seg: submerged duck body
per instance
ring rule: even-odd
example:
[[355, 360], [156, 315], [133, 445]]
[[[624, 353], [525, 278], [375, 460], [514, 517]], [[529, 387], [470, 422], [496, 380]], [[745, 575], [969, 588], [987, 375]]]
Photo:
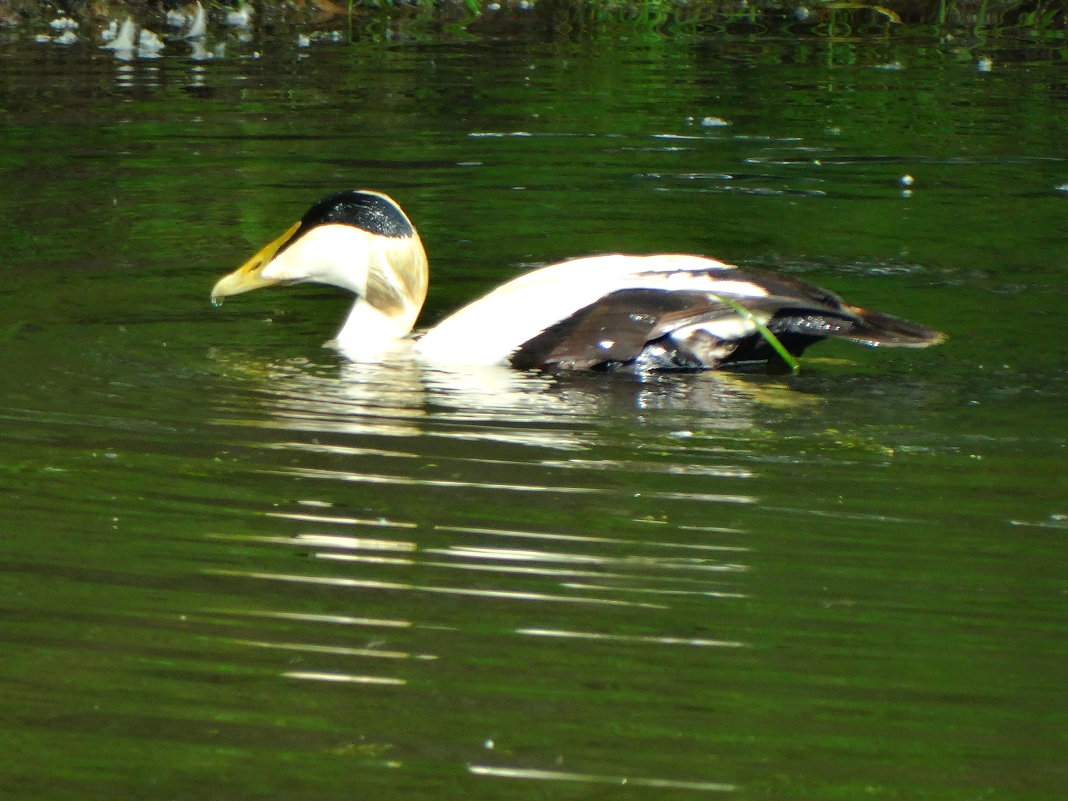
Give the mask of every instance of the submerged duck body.
[[[888, 315], [849, 305], [827, 290], [773, 273], [738, 267], [698, 255], [598, 255], [561, 262], [522, 274], [447, 317], [416, 340], [415, 349], [423, 359], [436, 363], [468, 365], [507, 364], [521, 369], [574, 370], [621, 370], [710, 369], [751, 363], [782, 361], [759, 328], [764, 325], [794, 357], [819, 340], [835, 337], [871, 346], [924, 347], [945, 340], [941, 332]], [[215, 299], [277, 284], [311, 282], [334, 285], [355, 293], [355, 303], [333, 343], [344, 356], [357, 360], [374, 357], [410, 335], [426, 296], [429, 264], [417, 232], [398, 204], [386, 195], [368, 190], [351, 190], [328, 196], [313, 206], [304, 217], [239, 268], [218, 281], [212, 292]]]

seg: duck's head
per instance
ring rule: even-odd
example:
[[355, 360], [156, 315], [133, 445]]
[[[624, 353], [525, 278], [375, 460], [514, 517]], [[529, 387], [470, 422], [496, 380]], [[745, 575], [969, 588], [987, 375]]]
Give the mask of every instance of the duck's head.
[[342, 287], [357, 295], [356, 306], [338, 337], [339, 341], [376, 333], [365, 329], [380, 323], [381, 335], [402, 336], [411, 330], [426, 296], [428, 277], [427, 258], [417, 232], [398, 204], [387, 195], [369, 190], [346, 190], [329, 196], [314, 204], [300, 219], [236, 270], [219, 279], [211, 292], [213, 301], [259, 288], [283, 284], [313, 282]]

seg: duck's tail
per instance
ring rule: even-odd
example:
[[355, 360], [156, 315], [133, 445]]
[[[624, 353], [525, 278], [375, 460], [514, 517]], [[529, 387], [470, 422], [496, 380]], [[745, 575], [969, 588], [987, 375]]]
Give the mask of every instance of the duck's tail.
[[855, 306], [845, 306], [846, 310], [855, 316], [855, 323], [847, 330], [839, 334], [843, 338], [874, 347], [897, 347], [920, 348], [942, 343], [947, 339], [947, 335], [934, 329], [884, 313]]

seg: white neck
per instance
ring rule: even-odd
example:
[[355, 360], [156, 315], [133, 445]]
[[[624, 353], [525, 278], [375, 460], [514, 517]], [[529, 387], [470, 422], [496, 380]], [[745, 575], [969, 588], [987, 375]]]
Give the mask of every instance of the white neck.
[[414, 325], [419, 309], [406, 308], [403, 312], [394, 316], [385, 314], [362, 298], [357, 298], [343, 326], [334, 339], [329, 344], [335, 347], [347, 358], [357, 361], [370, 360], [382, 355], [407, 337]]

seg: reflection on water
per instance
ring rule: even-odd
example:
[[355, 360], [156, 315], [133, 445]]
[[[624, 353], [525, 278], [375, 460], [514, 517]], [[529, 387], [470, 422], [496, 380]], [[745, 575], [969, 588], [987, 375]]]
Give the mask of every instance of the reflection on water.
[[[747, 598], [738, 580], [748, 569], [743, 530], [723, 525], [676, 526], [611, 510], [637, 486], [619, 485], [620, 477], [651, 475], [694, 481], [746, 481], [750, 467], [681, 458], [696, 434], [680, 429], [666, 432], [670, 457], [662, 463], [604, 452], [605, 426], [614, 414], [642, 415], [674, 408], [686, 415], [699, 414], [725, 433], [751, 425], [761, 388], [729, 375], [637, 378], [613, 385], [601, 375], [561, 379], [506, 370], [441, 371], [405, 359], [374, 365], [344, 364], [325, 372], [303, 363], [255, 365], [242, 355], [236, 362], [220, 361], [221, 371], [240, 370], [257, 390], [214, 422], [221, 427], [254, 425], [272, 432], [264, 447], [288, 457], [270, 471], [273, 481], [299, 481], [299, 498], [269, 512], [249, 532], [216, 535], [217, 540], [243, 547], [278, 550], [288, 570], [264, 570], [262, 557], [251, 568], [211, 568], [205, 575], [225, 584], [236, 582], [252, 595], [275, 600], [271, 607], [211, 611], [243, 630], [242, 620], [275, 620], [286, 624], [275, 637], [236, 635], [232, 646], [293, 656], [300, 664], [279, 663], [280, 677], [330, 686], [400, 687], [420, 698], [427, 689], [448, 681], [449, 665], [475, 664], [496, 654], [533, 650], [555, 681], [580, 680], [583, 649], [734, 651], [752, 644], [673, 617], [681, 604], [736, 604]], [[653, 761], [644, 769], [615, 774], [578, 768], [586, 761], [569, 755], [533, 767], [517, 745], [515, 726], [494, 724], [477, 736], [482, 748], [462, 760], [472, 777], [584, 784], [613, 784], [653, 790], [729, 792], [738, 788], [701, 770], [669, 770]], [[609, 524], [602, 534], [585, 522], [561, 531], [537, 525], [523, 496], [592, 498], [587, 511]], [[495, 508], [506, 513], [499, 526], [445, 522], [454, 515], [438, 507], [411, 503], [409, 493], [467, 493], [484, 514]], [[651, 486], [637, 493], [643, 504], [671, 499], [714, 506], [752, 503], [745, 493], [667, 491]], [[380, 496], [375, 516], [357, 516], [347, 485], [371, 492], [400, 487], [395, 504]], [[335, 613], [304, 612], [306, 591], [331, 591]], [[521, 727], [545, 716], [502, 687], [506, 703], [519, 706]], [[407, 766], [402, 754], [391, 753], [392, 767]]]
[[[766, 386], [724, 373], [617, 376], [580, 375], [556, 377], [498, 367], [451, 370], [424, 366], [406, 354], [375, 364], [344, 363], [328, 375], [310, 369], [307, 361], [257, 363], [241, 353], [220, 357], [220, 370], [256, 382], [258, 400], [253, 408], [223, 409], [217, 424], [250, 425], [296, 431], [400, 437], [443, 436], [455, 441], [495, 440], [562, 450], [584, 450], [593, 435], [590, 430], [605, 413], [615, 410], [687, 410], [707, 413], [703, 420], [723, 431], [751, 427], [754, 404], [803, 407], [813, 400], [773, 383]], [[314, 443], [276, 443], [276, 447], [319, 448], [352, 455], [369, 451], [353, 445]], [[573, 460], [561, 466], [586, 466], [595, 469], [599, 466]], [[397, 451], [378, 451], [379, 455], [405, 456]], [[673, 435], [682, 440], [692, 434], [680, 430]], [[603, 470], [620, 466], [602, 463]]]

